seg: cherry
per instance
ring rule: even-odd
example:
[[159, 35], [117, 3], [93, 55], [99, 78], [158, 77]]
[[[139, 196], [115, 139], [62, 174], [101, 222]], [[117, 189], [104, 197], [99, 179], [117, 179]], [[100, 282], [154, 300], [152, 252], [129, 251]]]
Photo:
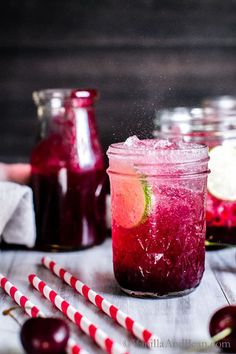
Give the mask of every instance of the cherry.
[[209, 331], [212, 338], [214, 342], [218, 344], [218, 345], [223, 351], [235, 353], [236, 351], [236, 305], [232, 305], [221, 308], [212, 316], [209, 326]]
[[64, 353], [69, 337], [69, 329], [67, 324], [62, 320], [58, 318], [42, 318], [31, 318], [27, 320], [23, 325], [21, 329], [20, 336], [21, 341], [26, 353], [31, 354], [60, 354]]

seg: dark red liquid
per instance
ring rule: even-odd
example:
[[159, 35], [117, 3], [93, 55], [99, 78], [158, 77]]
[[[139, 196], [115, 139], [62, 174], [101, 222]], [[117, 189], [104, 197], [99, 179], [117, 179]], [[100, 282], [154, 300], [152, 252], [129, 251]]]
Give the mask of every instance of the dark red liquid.
[[205, 221], [203, 205], [204, 203], [204, 193], [196, 192], [187, 189], [179, 188], [164, 187], [155, 191], [158, 196], [158, 201], [151, 213], [144, 222], [137, 226], [129, 229], [124, 228], [119, 225], [113, 219], [112, 226], [113, 252], [113, 260], [115, 277], [122, 288], [132, 292], [156, 294], [160, 296], [179, 293], [195, 288], [200, 282], [204, 271], [205, 249]]
[[208, 193], [207, 200], [207, 212], [206, 216], [207, 222], [206, 237], [209, 241], [223, 243], [232, 244], [236, 244], [236, 202], [221, 200], [215, 197]]
[[[95, 244], [99, 244], [105, 239], [105, 222], [104, 218], [105, 212], [105, 194], [103, 186], [105, 178], [104, 172], [100, 170], [83, 172], [77, 172], [66, 169], [62, 173], [67, 173], [67, 181], [65, 187], [61, 181], [60, 171], [52, 173], [49, 175], [37, 174], [33, 173], [32, 180], [35, 198], [36, 215], [37, 229], [38, 233], [37, 244], [40, 248], [59, 248], [66, 249], [87, 247]], [[102, 189], [98, 197], [96, 197], [96, 191]]]

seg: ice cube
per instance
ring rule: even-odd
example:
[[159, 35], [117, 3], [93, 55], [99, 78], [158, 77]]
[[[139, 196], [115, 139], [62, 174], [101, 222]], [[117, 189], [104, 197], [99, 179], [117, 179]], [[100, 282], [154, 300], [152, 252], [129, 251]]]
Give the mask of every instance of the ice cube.
[[125, 146], [129, 147], [133, 147], [138, 146], [141, 141], [140, 140], [135, 134], [134, 136], [130, 136], [129, 139], [128, 137], [124, 143]]
[[164, 139], [160, 140], [155, 140], [154, 144], [153, 145], [154, 149], [161, 149], [172, 148], [176, 146], [176, 144], [175, 143], [168, 140], [163, 140]]

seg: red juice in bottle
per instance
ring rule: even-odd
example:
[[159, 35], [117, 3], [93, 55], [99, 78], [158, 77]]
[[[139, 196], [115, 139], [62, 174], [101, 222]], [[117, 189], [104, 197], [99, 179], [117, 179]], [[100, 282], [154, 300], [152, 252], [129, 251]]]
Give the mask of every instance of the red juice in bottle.
[[188, 293], [198, 286], [204, 271], [205, 249], [205, 229], [206, 187], [208, 168], [208, 152], [206, 146], [181, 142], [173, 143], [167, 140], [140, 140], [135, 137], [130, 137], [125, 143], [112, 144], [108, 149], [109, 163], [108, 173], [110, 178], [111, 190], [113, 262], [115, 278], [123, 290], [129, 294], [136, 296], [149, 296], [156, 297], [180, 295]]
[[96, 97], [96, 90], [45, 90], [34, 93], [34, 98], [38, 108], [39, 117], [41, 122], [41, 138], [31, 155], [32, 173], [32, 183], [36, 213], [37, 235], [37, 246], [44, 249], [55, 250], [68, 250], [79, 249], [102, 243], [105, 237], [105, 184], [106, 180], [102, 150], [98, 139], [93, 104]]

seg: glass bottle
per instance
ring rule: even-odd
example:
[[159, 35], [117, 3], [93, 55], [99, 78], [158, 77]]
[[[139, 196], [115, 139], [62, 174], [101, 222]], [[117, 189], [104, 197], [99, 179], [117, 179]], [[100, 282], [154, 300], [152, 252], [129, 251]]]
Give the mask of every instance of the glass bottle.
[[200, 282], [204, 271], [205, 249], [205, 230], [206, 187], [208, 170], [208, 150], [206, 146], [182, 142], [174, 143], [167, 140], [160, 140], [154, 139], [140, 140], [135, 137], [131, 137], [124, 143], [113, 144], [108, 148], [109, 166], [108, 171], [111, 187], [112, 240], [114, 273], [116, 279], [123, 291], [133, 296], [156, 297], [171, 296], [187, 294], [196, 288]]
[[156, 115], [155, 124], [154, 136], [167, 137], [177, 139], [181, 137], [184, 141], [199, 143], [203, 143], [208, 145], [210, 158], [209, 165], [211, 172], [208, 179], [207, 220], [207, 229], [206, 236], [208, 240], [219, 243], [236, 244], [236, 143], [236, 101], [228, 97], [212, 100], [212, 107], [209, 99], [204, 101], [205, 108], [190, 108], [182, 107], [157, 111]]
[[38, 142], [32, 152], [31, 158], [32, 170], [32, 184], [36, 214], [37, 236], [37, 248], [51, 250], [68, 250], [79, 249], [102, 243], [105, 237], [105, 183], [106, 179], [104, 165], [104, 158], [96, 127], [94, 103], [97, 98], [97, 91], [91, 89], [87, 90], [77, 89], [49, 89], [32, 93], [37, 108], [39, 123], [39, 133]]

